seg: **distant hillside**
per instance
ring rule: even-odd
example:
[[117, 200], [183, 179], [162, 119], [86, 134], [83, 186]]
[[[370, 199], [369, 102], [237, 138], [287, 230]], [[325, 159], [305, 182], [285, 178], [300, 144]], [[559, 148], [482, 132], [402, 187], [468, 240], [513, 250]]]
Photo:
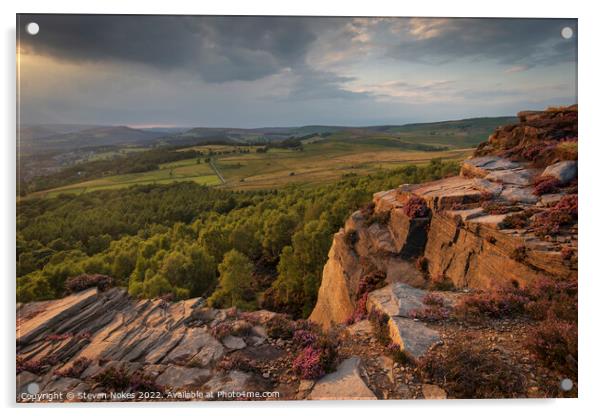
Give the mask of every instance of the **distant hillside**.
[[216, 128], [198, 127], [179, 133], [164, 137], [161, 141], [174, 145], [213, 144], [252, 144], [280, 142], [292, 138], [304, 138], [308, 136], [321, 134], [344, 133], [350, 138], [373, 136], [390, 136], [413, 142], [417, 142], [458, 147], [471, 147], [475, 146], [487, 138], [490, 133], [498, 126], [513, 123], [518, 120], [514, 117], [485, 117], [429, 123], [417, 123], [402, 125], [385, 125], [356, 127], [342, 126], [312, 125], [297, 127], [271, 127], [247, 129], [241, 128]]
[[19, 136], [22, 141], [26, 143], [30, 141], [56, 135], [76, 132], [90, 129], [100, 127], [96, 125], [72, 124], [45, 124], [33, 125], [23, 124], [19, 131]]
[[[150, 142], [163, 134], [150, 131], [145, 131], [124, 126], [103, 126], [46, 136], [34, 136], [24, 137], [22, 130], [21, 139], [21, 150], [34, 152], [47, 151], [71, 151], [82, 148], [91, 147], [138, 144]], [[44, 129], [39, 127], [35, 128], [33, 126], [28, 129], [28, 135], [37, 132], [41, 133]]]

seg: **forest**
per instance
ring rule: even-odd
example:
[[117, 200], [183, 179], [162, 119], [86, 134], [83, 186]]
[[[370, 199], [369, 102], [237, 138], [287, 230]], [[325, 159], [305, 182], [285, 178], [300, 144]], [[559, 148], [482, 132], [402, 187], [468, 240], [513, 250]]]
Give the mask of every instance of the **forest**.
[[337, 182], [313, 186], [292, 184], [277, 190], [235, 191], [209, 187], [190, 182], [181, 182], [164, 185], [139, 185], [124, 189], [100, 191], [75, 195], [64, 194], [54, 198], [35, 198], [19, 201], [17, 207], [17, 301], [22, 302], [57, 298], [66, 294], [65, 284], [67, 279], [82, 275], [98, 274], [111, 276], [114, 285], [126, 287], [133, 297], [177, 299], [203, 296], [212, 307], [236, 306], [248, 310], [263, 308], [288, 313], [295, 317], [307, 317], [314, 305], [332, 237], [350, 213], [369, 202], [373, 193], [405, 183], [417, 183], [457, 174], [457, 162], [434, 160], [423, 166], [410, 165], [391, 170], [382, 170], [367, 176], [348, 174]]

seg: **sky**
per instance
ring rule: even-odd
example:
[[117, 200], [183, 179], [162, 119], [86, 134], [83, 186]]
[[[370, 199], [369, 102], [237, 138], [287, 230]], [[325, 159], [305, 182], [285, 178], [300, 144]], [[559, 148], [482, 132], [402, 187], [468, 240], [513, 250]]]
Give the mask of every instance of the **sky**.
[[[577, 103], [577, 19], [378, 18], [326, 17], [63, 15], [19, 15], [17, 32], [19, 114], [23, 124], [62, 123], [112, 125], [126, 125], [135, 127], [170, 126], [246, 127], [295, 126], [319, 124], [357, 126], [435, 121], [484, 116], [512, 115], [522, 110]], [[29, 22], [39, 23], [39, 33], [33, 37], [24, 30]], [[568, 39], [560, 35], [564, 27], [572, 28], [573, 36]]]

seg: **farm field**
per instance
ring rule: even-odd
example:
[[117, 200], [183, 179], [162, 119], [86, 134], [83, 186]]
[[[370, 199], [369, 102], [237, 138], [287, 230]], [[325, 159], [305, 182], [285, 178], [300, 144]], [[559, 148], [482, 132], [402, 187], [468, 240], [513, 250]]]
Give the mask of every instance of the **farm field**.
[[216, 185], [220, 184], [220, 180], [209, 165], [201, 160], [199, 164], [196, 159], [188, 159], [170, 163], [162, 164], [158, 170], [145, 172], [110, 176], [34, 193], [25, 197], [28, 198], [33, 196], [52, 197], [64, 193], [78, 194], [91, 191], [123, 188], [135, 185], [158, 184], [165, 184], [180, 181], [192, 181], [204, 185]]
[[[401, 142], [388, 136], [356, 137], [348, 133], [344, 135], [334, 135], [328, 139], [309, 141], [303, 146], [303, 150], [272, 148], [266, 153], [257, 152], [257, 146], [247, 146], [211, 145], [188, 147], [179, 150], [195, 150], [203, 153], [201, 157], [162, 164], [159, 169], [146, 172], [109, 176], [73, 184], [31, 194], [26, 197], [52, 197], [62, 193], [72, 193], [76, 194], [98, 190], [125, 188], [133, 185], [154, 184], [165, 184], [180, 181], [192, 181], [200, 184], [238, 190], [269, 189], [280, 187], [290, 183], [322, 183], [335, 181], [346, 174], [365, 175], [380, 169], [391, 169], [407, 164], [425, 164], [435, 157], [447, 160], [461, 159], [469, 153], [471, 149], [452, 149], [432, 151], [408, 150], [408, 144], [405, 140]], [[204, 160], [212, 151], [212, 163], [224, 178], [225, 184], [221, 182], [210, 164]]]

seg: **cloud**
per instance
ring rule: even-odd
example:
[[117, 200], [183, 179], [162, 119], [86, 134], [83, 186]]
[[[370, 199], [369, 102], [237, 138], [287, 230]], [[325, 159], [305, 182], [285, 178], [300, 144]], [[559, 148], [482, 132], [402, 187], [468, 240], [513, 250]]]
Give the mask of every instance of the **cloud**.
[[560, 35], [561, 29], [566, 26], [573, 27], [576, 32], [576, 19], [487, 19], [465, 18], [439, 19], [413, 18], [402, 32], [397, 43], [388, 48], [387, 55], [392, 58], [438, 65], [464, 58], [477, 59], [487, 59], [506, 65], [550, 65], [555, 63], [576, 61], [576, 36], [570, 40], [563, 39]]
[[[65, 60], [101, 62], [114, 61], [142, 64], [161, 70], [176, 70], [197, 73], [207, 82], [224, 82], [236, 80], [254, 80], [276, 73], [285, 67], [295, 66], [297, 62], [304, 59], [306, 51], [315, 38], [303, 19], [282, 17], [170, 16], [37, 15], [21, 15], [21, 47], [24, 52], [51, 56]], [[37, 36], [28, 36], [24, 31], [25, 26], [30, 20], [39, 23], [41, 30]]]
[[504, 70], [504, 73], [514, 73], [523, 72], [529, 69], [530, 67], [527, 65], [515, 65]]

